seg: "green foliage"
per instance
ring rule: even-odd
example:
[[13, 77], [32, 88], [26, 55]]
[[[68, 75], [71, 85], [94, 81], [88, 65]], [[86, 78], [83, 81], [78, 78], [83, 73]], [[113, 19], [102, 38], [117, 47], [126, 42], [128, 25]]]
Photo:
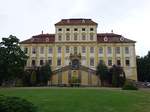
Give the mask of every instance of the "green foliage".
[[103, 63], [99, 63], [96, 68], [96, 73], [99, 77], [101, 81], [101, 85], [103, 86], [103, 84], [104, 80], [108, 80], [109, 74], [108, 73], [108, 69], [106, 65], [102, 62]]
[[[98, 88], [79, 88], [81, 89], [71, 88], [68, 89], [64, 88], [38, 88], [34, 88], [34, 86], [31, 90], [31, 88], [23, 88], [17, 89], [13, 88], [9, 89], [5, 89], [1, 88], [0, 90], [0, 94], [12, 96], [19, 96], [28, 100], [28, 101], [32, 101], [32, 103], [39, 107], [39, 109], [38, 107], [39, 112], [149, 112], [150, 110], [150, 105], [149, 107], [150, 101], [150, 90], [148, 89], [145, 91], [141, 90], [137, 91], [124, 91], [119, 89], [107, 88], [102, 88], [104, 89]], [[2, 111], [0, 111], [0, 112], [4, 112]]]
[[133, 81], [127, 80], [126, 81], [123, 87], [121, 88], [124, 90], [138, 90], [137, 86], [135, 85]]
[[125, 77], [125, 73], [122, 67], [114, 65], [110, 68], [109, 72], [112, 77], [112, 86], [117, 87], [122, 87], [124, 85], [126, 78]]
[[16, 83], [15, 86], [18, 87], [22, 87], [23, 85], [23, 81], [20, 79], [16, 79]]
[[37, 79], [36, 72], [34, 71], [32, 71], [31, 76], [31, 82], [32, 86], [35, 86]]
[[43, 85], [47, 85], [48, 80], [50, 80], [52, 75], [51, 66], [50, 65], [46, 63], [46, 64], [42, 66], [42, 67], [37, 70], [38, 78], [39, 83]]
[[21, 78], [23, 83], [23, 86], [31, 86], [31, 77], [30, 79], [31, 75], [31, 71], [29, 71], [25, 70], [23, 73]]
[[149, 81], [150, 83], [150, 50], [147, 55], [143, 57], [137, 57], [137, 70], [138, 80], [141, 81]]
[[18, 39], [14, 36], [11, 35], [7, 38], [2, 38], [2, 42], [0, 42], [0, 76], [1, 82], [12, 80], [16, 78], [17, 77], [21, 77], [21, 74], [24, 69], [24, 67], [26, 63], [27, 57], [24, 52], [20, 49], [19, 44], [19, 39]]
[[24, 99], [22, 99], [18, 97], [12, 97], [0, 96], [0, 112], [37, 112], [37, 107], [34, 106], [36, 105], [34, 105], [30, 102]]

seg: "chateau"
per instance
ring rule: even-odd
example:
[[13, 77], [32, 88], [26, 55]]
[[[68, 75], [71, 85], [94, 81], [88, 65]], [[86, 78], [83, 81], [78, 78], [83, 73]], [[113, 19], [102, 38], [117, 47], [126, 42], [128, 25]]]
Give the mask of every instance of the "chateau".
[[63, 19], [55, 24], [55, 34], [43, 34], [36, 35], [20, 43], [21, 47], [26, 53], [29, 57], [26, 65], [26, 69], [30, 69], [33, 67], [37, 67], [41, 66], [46, 63], [50, 63], [53, 73], [51, 82], [53, 85], [62, 84], [69, 85], [72, 79], [75, 78], [79, 80], [80, 85], [87, 86], [97, 86], [100, 84], [100, 80], [96, 75], [96, 67], [98, 63], [103, 61], [109, 68], [114, 64], [122, 66], [128, 79], [137, 80], [136, 62], [135, 45], [135, 41], [126, 38], [121, 35], [113, 33], [114, 32], [108, 33], [98, 33], [97, 30], [98, 24], [91, 19], [86, 19], [80, 18], [78, 19]]

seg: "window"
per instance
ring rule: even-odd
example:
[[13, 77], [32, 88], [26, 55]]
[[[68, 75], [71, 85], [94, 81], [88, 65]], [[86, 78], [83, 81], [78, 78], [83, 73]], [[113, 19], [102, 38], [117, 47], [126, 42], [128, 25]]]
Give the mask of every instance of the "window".
[[94, 31], [94, 28], [90, 28], [90, 31]]
[[94, 53], [94, 47], [90, 47], [90, 53]]
[[82, 34], [82, 40], [86, 40], [86, 38], [85, 34]]
[[49, 59], [48, 62], [49, 65], [52, 65], [52, 59]]
[[74, 31], [78, 31], [78, 29], [76, 28], [74, 28]]
[[77, 53], [77, 47], [74, 47], [74, 53]]
[[67, 27], [66, 31], [70, 31], [69, 27], [68, 29]]
[[28, 51], [28, 48], [26, 47], [25, 46], [24, 51], [27, 55]]
[[69, 53], [69, 47], [67, 45], [66, 49], [66, 53]]
[[82, 28], [82, 31], [85, 31], [85, 28]]
[[35, 66], [35, 60], [32, 60], [32, 66]]
[[129, 58], [126, 58], [125, 62], [126, 64], [126, 66], [130, 66], [130, 62]]
[[121, 63], [120, 59], [117, 59], [117, 65], [119, 65], [120, 67]]
[[94, 66], [94, 58], [90, 58], [90, 66]]
[[120, 47], [116, 47], [116, 54], [120, 54]]
[[112, 59], [108, 59], [108, 66], [112, 66]]
[[61, 53], [61, 47], [58, 47], [58, 53]]
[[44, 47], [41, 47], [40, 50], [40, 54], [43, 54], [44, 52]]
[[99, 54], [103, 54], [103, 48], [101, 46], [99, 49]]
[[68, 34], [67, 33], [66, 38], [67, 41], [70, 40], [70, 35]]
[[129, 54], [129, 47], [125, 47], [125, 54]]
[[60, 41], [62, 40], [62, 36], [60, 34], [58, 37], [59, 42]]
[[62, 31], [61, 27], [60, 29], [59, 27], [58, 31]]
[[32, 48], [32, 54], [36, 54], [36, 48]]
[[57, 66], [61, 66], [61, 58], [58, 58], [57, 61]]
[[94, 35], [92, 34], [90, 34], [90, 40], [93, 40], [94, 39]]
[[40, 65], [43, 65], [44, 63], [44, 61], [42, 60], [40, 60]]
[[74, 34], [74, 40], [77, 40], [77, 34]]
[[82, 53], [86, 53], [86, 48], [84, 47], [82, 47]]
[[107, 53], [110, 54], [112, 53], [112, 51], [111, 47], [108, 47], [107, 49]]
[[48, 50], [49, 54], [52, 54], [53, 52], [52, 46], [51, 48], [50, 46]]
[[58, 31], [62, 31], [61, 27], [60, 29], [59, 27]]

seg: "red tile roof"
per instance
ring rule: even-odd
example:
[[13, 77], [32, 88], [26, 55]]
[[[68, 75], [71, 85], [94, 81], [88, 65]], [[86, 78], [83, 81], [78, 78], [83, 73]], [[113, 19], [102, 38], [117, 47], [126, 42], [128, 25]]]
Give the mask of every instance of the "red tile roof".
[[77, 18], [79, 19], [63, 19], [55, 24], [56, 26], [63, 25], [99, 25], [91, 19]]
[[100, 43], [134, 43], [137, 42], [123, 37], [122, 35], [111, 33], [98, 33], [97, 36], [97, 42]]
[[[100, 43], [134, 43], [137, 42], [123, 37], [122, 35], [111, 33], [98, 33], [97, 36], [97, 42]], [[42, 44], [49, 43], [55, 43], [55, 34], [42, 34], [38, 35], [32, 36], [33, 37], [24, 41], [20, 42], [20, 44], [35, 44], [44, 43]]]
[[20, 42], [20, 44], [29, 44], [36, 43], [34, 44], [39, 43], [44, 43], [42, 44], [47, 43], [54, 43], [55, 41], [55, 34], [42, 34], [38, 35], [32, 36], [33, 37], [24, 41]]

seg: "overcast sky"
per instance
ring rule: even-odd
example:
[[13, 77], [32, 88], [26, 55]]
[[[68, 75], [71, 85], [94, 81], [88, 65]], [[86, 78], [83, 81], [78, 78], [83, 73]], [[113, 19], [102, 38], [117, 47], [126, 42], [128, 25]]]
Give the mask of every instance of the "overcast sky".
[[90, 18], [94, 20], [94, 21], [98, 23], [98, 33], [105, 32], [109, 33], [113, 29], [114, 33], [120, 34], [127, 38], [137, 41], [136, 46], [136, 54], [142, 56], [147, 54], [148, 50], [150, 50], [150, 0], [0, 0], [0, 39], [3, 37], [7, 37], [11, 34], [17, 36], [20, 40], [24, 40], [29, 38], [34, 35], [40, 34], [42, 30], [46, 33], [55, 33], [54, 24], [64, 18]]

